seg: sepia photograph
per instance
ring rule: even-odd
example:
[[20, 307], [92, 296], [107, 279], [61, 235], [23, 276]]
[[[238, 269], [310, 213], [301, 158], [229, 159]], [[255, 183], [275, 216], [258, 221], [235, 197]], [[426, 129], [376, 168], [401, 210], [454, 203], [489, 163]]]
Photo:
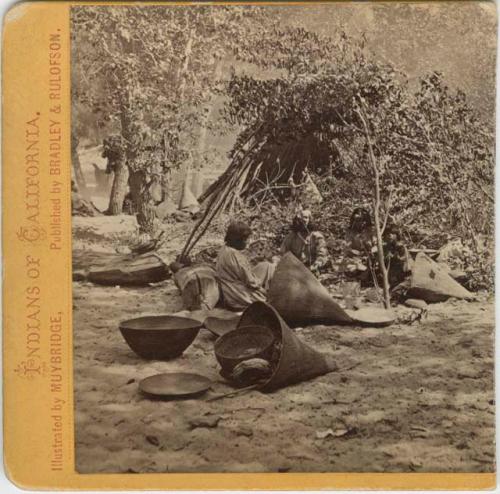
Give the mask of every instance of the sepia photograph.
[[76, 471], [81, 474], [114, 473], [261, 473], [266, 472], [495, 473], [494, 298], [495, 123], [497, 19], [494, 1], [414, 2], [395, 1], [291, 4], [71, 5], [71, 164], [74, 433]]

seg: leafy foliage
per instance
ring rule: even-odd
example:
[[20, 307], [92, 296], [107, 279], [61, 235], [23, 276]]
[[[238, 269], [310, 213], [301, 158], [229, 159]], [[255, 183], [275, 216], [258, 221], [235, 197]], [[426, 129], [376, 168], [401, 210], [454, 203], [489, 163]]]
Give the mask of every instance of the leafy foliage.
[[[260, 54], [264, 68], [275, 70], [273, 77], [261, 78], [246, 74], [234, 74], [226, 88], [230, 99], [225, 109], [225, 119], [244, 128], [240, 143], [258, 128], [261, 140], [267, 143], [300, 141], [309, 135], [315, 135], [329, 146], [331, 159], [330, 174], [320, 181], [320, 187], [327, 200], [321, 207], [321, 215], [334, 231], [338, 231], [339, 219], [347, 216], [345, 209], [354, 207], [354, 201], [370, 202], [373, 188], [373, 173], [370, 169], [367, 145], [364, 137], [360, 112], [366, 116], [381, 179], [385, 208], [403, 228], [411, 243], [432, 242], [448, 232], [457, 233], [473, 243], [480, 233], [491, 235], [493, 226], [493, 137], [468, 103], [464, 92], [450, 90], [440, 73], [434, 72], [421, 79], [417, 91], [412, 91], [406, 77], [389, 64], [376, 61], [365, 48], [363, 41], [356, 42], [340, 34], [337, 39], [322, 39], [303, 30], [297, 29], [275, 34], [284, 44], [277, 44], [274, 58], [265, 54], [275, 46], [271, 40], [262, 40]], [[260, 163], [263, 153], [259, 147], [253, 161]], [[476, 212], [478, 201], [482, 204], [481, 210]]]
[[150, 203], [151, 191], [171, 169], [177, 168], [190, 157], [191, 149], [196, 148], [196, 130], [203, 118], [203, 111], [198, 110], [209, 100], [218, 81], [215, 76], [217, 68], [232, 51], [234, 40], [246, 38], [254, 20], [259, 17], [262, 9], [237, 7], [123, 6], [111, 8], [82, 6], [72, 8], [73, 99], [75, 108], [91, 108], [100, 121], [118, 130], [132, 179], [137, 174], [136, 180], [131, 181], [138, 209], [145, 208], [138, 218], [145, 228], [150, 228]]
[[[343, 236], [343, 228], [354, 205], [371, 200], [373, 177], [361, 115], [365, 115], [382, 186], [384, 207], [402, 227], [412, 245], [438, 246], [450, 231], [463, 237], [478, 252], [478, 234], [493, 235], [493, 136], [461, 90], [450, 89], [441, 73], [431, 72], [416, 83], [390, 63], [381, 61], [368, 50], [365, 37], [354, 40], [338, 30], [334, 36], [322, 36], [318, 30], [291, 27], [258, 7], [224, 6], [130, 6], [111, 7], [72, 7], [74, 132], [79, 133], [89, 113], [95, 116], [99, 126], [119, 135], [142, 228], [152, 230], [153, 190], [168, 181], [169, 172], [185, 163], [216, 159], [217, 152], [199, 147], [200, 129], [207, 126], [207, 111], [214, 96], [227, 99], [222, 115], [228, 129], [242, 129], [229, 158], [236, 162], [244, 155], [247, 169], [240, 177], [255, 186], [234, 188], [261, 202], [255, 188], [271, 183], [283, 193], [283, 154], [275, 150], [284, 148], [297, 178], [305, 167], [318, 174], [317, 182], [325, 200], [316, 212], [336, 236]], [[373, 12], [382, 19], [389, 12], [381, 6]], [[421, 16], [416, 29], [425, 30], [425, 16]], [[306, 146], [322, 149], [320, 153], [309, 152]], [[416, 10], [407, 6], [409, 19]], [[483, 265], [490, 265], [491, 258], [485, 257]]]

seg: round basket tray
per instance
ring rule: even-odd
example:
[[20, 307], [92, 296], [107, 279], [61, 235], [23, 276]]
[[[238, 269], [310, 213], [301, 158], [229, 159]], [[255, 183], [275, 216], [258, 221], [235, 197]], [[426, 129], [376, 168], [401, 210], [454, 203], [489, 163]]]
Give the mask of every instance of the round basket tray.
[[162, 399], [174, 399], [187, 398], [200, 395], [210, 389], [211, 381], [207, 378], [198, 374], [190, 373], [164, 373], [151, 376], [140, 381], [139, 388], [141, 392], [150, 397]]
[[397, 317], [393, 311], [377, 307], [366, 307], [355, 311], [350, 309], [346, 311], [353, 320], [363, 326], [379, 327], [383, 327], [391, 325], [396, 321]]

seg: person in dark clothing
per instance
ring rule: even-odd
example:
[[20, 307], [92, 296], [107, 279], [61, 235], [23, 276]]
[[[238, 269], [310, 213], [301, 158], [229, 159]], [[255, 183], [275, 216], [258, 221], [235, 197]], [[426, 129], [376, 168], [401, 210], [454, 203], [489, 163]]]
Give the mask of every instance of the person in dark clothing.
[[369, 254], [374, 243], [373, 236], [374, 238], [372, 221], [370, 213], [366, 207], [356, 207], [351, 215], [348, 230], [346, 236], [346, 240], [350, 248], [362, 254]]
[[390, 288], [394, 287], [404, 281], [408, 276], [410, 272], [410, 259], [407, 248], [403, 242], [401, 233], [394, 220], [390, 217], [389, 217], [382, 237], [385, 263], [388, 270]]

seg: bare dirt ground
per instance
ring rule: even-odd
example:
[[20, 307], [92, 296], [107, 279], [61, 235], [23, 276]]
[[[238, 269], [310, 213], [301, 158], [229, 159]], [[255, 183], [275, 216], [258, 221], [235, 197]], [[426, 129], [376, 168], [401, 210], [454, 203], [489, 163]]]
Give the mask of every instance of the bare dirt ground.
[[[118, 329], [118, 321], [133, 317], [175, 312], [181, 309], [181, 301], [173, 282], [168, 280], [153, 287], [141, 288], [102, 287], [84, 282], [74, 282], [74, 360], [76, 468], [80, 473], [119, 472], [489, 472], [494, 471], [494, 305], [492, 299], [469, 303], [454, 301], [431, 305], [427, 319], [419, 323], [379, 328], [320, 326], [308, 327], [298, 331], [299, 337], [315, 348], [336, 357], [341, 370], [270, 394], [251, 391], [247, 394], [212, 402], [205, 401], [209, 396], [231, 390], [219, 375], [210, 334], [203, 329], [181, 358], [167, 362], [142, 360], [129, 349]], [[168, 371], [191, 371], [205, 375], [215, 382], [205, 397], [183, 401], [150, 401], [139, 394], [138, 383], [142, 378]], [[74, 248], [109, 252], [132, 227], [131, 218], [123, 217], [115, 231], [104, 240], [105, 223], [115, 218], [76, 218], [74, 224]]]

